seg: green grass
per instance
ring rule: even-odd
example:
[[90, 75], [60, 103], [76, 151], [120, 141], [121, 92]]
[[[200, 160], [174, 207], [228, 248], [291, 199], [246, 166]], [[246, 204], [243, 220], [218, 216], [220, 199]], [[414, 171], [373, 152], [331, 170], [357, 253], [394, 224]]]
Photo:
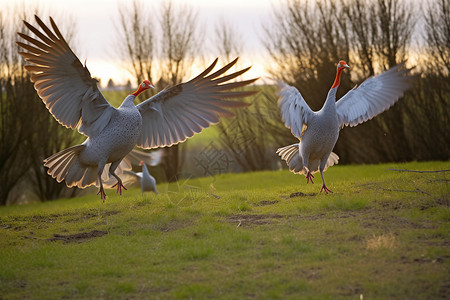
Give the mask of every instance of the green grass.
[[159, 185], [160, 195], [147, 194], [142, 197], [138, 189], [129, 190], [120, 198], [110, 189], [104, 205], [96, 195], [37, 204], [0, 208], [0, 299], [42, 299], [75, 298], [138, 299], [145, 298], [168, 299], [204, 298], [233, 299], [251, 298], [260, 299], [360, 299], [360, 294], [366, 299], [432, 299], [445, 298], [449, 296], [450, 260], [449, 242], [450, 222], [448, 172], [438, 173], [397, 172], [388, 169], [440, 170], [450, 168], [450, 162], [431, 162], [358, 166], [334, 166], [325, 173], [328, 187], [335, 192], [329, 195], [317, 194], [320, 189], [320, 176], [316, 176], [316, 183], [307, 185], [304, 177], [284, 171], [232, 174], [184, 181], [176, 185]]

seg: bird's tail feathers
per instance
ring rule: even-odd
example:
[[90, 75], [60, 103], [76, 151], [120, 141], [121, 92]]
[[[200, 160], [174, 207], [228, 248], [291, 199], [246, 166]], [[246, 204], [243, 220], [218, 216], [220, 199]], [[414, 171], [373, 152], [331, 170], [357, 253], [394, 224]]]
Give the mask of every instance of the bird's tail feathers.
[[[331, 152], [328, 158], [324, 168], [324, 171], [326, 171], [328, 167], [330, 167], [338, 163], [338, 159], [339, 159], [338, 155], [333, 152]], [[309, 169], [312, 174], [313, 174], [320, 171], [320, 160], [311, 160], [309, 163]], [[302, 173], [300, 174], [306, 174], [306, 172]]]
[[64, 180], [67, 186], [70, 187], [76, 186], [80, 188], [84, 188], [97, 183], [97, 167], [83, 166], [78, 160], [79, 154], [85, 146], [81, 144], [63, 150], [49, 157], [44, 160], [44, 166], [49, 168], [48, 169], [47, 173], [60, 182]]
[[[77, 146], [70, 147], [52, 155], [44, 160], [44, 166], [48, 168], [47, 173], [57, 180], [59, 182], [66, 180], [67, 186], [72, 187], [78, 183], [71, 180], [67, 180], [68, 176], [73, 177], [74, 172], [76, 168], [78, 174], [78, 164], [77, 160], [81, 151], [85, 146], [83, 145], [75, 145]], [[82, 175], [84, 175], [84, 171]]]
[[275, 152], [279, 155], [280, 155], [281, 159], [285, 160], [287, 165], [288, 165], [290, 171], [296, 174], [305, 174], [303, 166], [303, 163], [302, 158], [299, 152], [299, 144], [294, 144], [280, 148]]
[[73, 165], [66, 177], [65, 181], [68, 187], [76, 186], [80, 188], [84, 188], [91, 185], [99, 185], [97, 177], [97, 166], [87, 166], [83, 165], [77, 160]]
[[331, 152], [327, 160], [327, 162], [324, 168], [324, 171], [328, 169], [326, 168], [333, 166], [334, 164], [338, 164], [339, 156], [333, 152]]
[[[303, 160], [299, 151], [299, 144], [291, 144], [293, 145], [286, 146], [278, 149], [276, 153], [280, 155], [281, 158], [286, 161], [290, 171], [296, 174], [301, 174], [306, 175], [306, 171], [303, 165]], [[328, 158], [327, 162], [324, 168], [324, 172], [328, 167], [338, 163], [339, 156], [332, 152]], [[320, 160], [311, 160], [309, 163], [309, 169], [311, 173], [319, 172], [320, 164]]]

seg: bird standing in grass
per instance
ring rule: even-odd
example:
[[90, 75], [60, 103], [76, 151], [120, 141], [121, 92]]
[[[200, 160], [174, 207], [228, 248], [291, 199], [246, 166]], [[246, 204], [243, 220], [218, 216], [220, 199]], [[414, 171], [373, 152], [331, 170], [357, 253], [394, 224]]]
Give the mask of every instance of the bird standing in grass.
[[133, 176], [139, 180], [142, 194], [147, 191], [152, 192], [156, 193], [154, 194], [158, 194], [156, 185], [156, 181], [155, 179], [150, 173], [144, 161], [140, 161], [140, 165], [142, 168], [142, 172], [137, 172], [137, 173], [130, 171], [126, 171], [123, 173]]
[[18, 52], [31, 64], [24, 66], [31, 74], [31, 79], [37, 92], [54, 118], [65, 127], [75, 129], [88, 137], [83, 143], [63, 150], [45, 159], [44, 166], [48, 167], [48, 173], [59, 182], [64, 180], [68, 187], [76, 186], [82, 188], [96, 184], [99, 188], [98, 193], [104, 201], [106, 197], [101, 176], [106, 165], [110, 164], [109, 174], [117, 180], [117, 193], [121, 194], [124, 187], [121, 179], [115, 172], [123, 158], [136, 146], [146, 149], [169, 146], [179, 143], [219, 121], [219, 116], [230, 117], [234, 115], [225, 108], [246, 107], [249, 103], [227, 100], [231, 98], [239, 98], [254, 95], [258, 91], [229, 91], [253, 83], [256, 79], [226, 83], [246, 72], [250, 67], [225, 76], [221, 76], [236, 63], [237, 59], [210, 75], [217, 62], [217, 59], [205, 70], [192, 80], [169, 87], [141, 103], [135, 106], [134, 101], [139, 94], [153, 86], [148, 80], [144, 80], [136, 91], [126, 97], [119, 108], [112, 107], [98, 89], [97, 80], [92, 78], [86, 66], [83, 66], [65, 40], [51, 17], [50, 21], [53, 32], [36, 15], [35, 19], [41, 30], [24, 21], [25, 25], [37, 38], [21, 33], [17, 34], [30, 44], [17, 43], [28, 52]]
[[337, 141], [340, 129], [346, 126], [355, 126], [371, 119], [391, 106], [399, 99], [410, 86], [411, 78], [408, 74], [410, 70], [406, 69], [402, 63], [377, 76], [369, 78], [360, 85], [353, 88], [336, 102], [336, 93], [340, 83], [341, 74], [344, 69], [350, 68], [345, 61], [340, 61], [337, 65], [336, 77], [323, 106], [319, 111], [313, 113], [297, 89], [284, 83], [279, 82], [279, 99], [278, 103], [285, 126], [290, 129], [293, 135], [299, 139], [299, 143], [280, 148], [276, 151], [287, 164], [292, 172], [298, 174], [304, 174], [308, 183], [313, 181], [313, 173], [320, 171], [323, 185], [320, 191], [330, 192], [325, 183], [323, 173], [328, 167], [338, 163], [339, 157], [332, 151]]

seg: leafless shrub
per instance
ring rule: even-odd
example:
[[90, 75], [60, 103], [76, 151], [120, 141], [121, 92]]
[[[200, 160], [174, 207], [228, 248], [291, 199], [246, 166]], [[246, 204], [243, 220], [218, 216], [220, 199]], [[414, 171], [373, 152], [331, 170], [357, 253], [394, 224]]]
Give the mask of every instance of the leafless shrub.
[[[0, 57], [0, 116], [1, 120], [0, 139], [0, 188], [1, 204], [11, 203], [16, 200], [9, 197], [12, 190], [19, 186], [21, 181], [28, 182], [25, 186], [27, 191], [35, 194], [42, 201], [60, 197], [73, 195], [74, 189], [70, 190], [63, 184], [59, 184], [48, 175], [42, 164], [42, 160], [53, 153], [72, 145], [79, 139], [74, 133], [58, 124], [50, 114], [36, 93], [27, 73], [23, 68], [24, 62], [17, 52], [22, 50], [14, 43], [17, 39], [16, 32], [26, 32], [21, 19], [32, 20], [31, 16], [26, 15], [23, 10], [18, 9], [13, 13], [7, 15], [8, 11], [0, 11], [0, 46], [2, 50]], [[15, 21], [4, 22], [8, 17]], [[69, 38], [74, 35], [68, 34]]]

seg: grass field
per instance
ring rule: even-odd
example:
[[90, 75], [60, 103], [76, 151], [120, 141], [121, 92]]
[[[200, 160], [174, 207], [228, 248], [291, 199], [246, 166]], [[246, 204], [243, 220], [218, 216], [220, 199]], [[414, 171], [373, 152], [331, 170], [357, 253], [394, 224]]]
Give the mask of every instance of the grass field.
[[140, 299], [144, 298], [165, 299], [243, 299], [447, 299], [450, 294], [450, 220], [449, 172], [418, 173], [393, 171], [389, 169], [432, 170], [450, 170], [450, 162], [391, 164], [360, 166], [334, 166], [325, 173], [328, 187], [335, 192], [329, 195], [317, 194], [321, 187], [319, 175], [314, 185], [307, 185], [304, 177], [284, 171], [232, 174], [183, 181], [178, 184], [158, 186], [162, 193], [141, 195], [138, 189], [127, 190], [121, 198], [108, 189], [105, 205], [96, 195], [44, 203], [0, 208], [0, 299]]

